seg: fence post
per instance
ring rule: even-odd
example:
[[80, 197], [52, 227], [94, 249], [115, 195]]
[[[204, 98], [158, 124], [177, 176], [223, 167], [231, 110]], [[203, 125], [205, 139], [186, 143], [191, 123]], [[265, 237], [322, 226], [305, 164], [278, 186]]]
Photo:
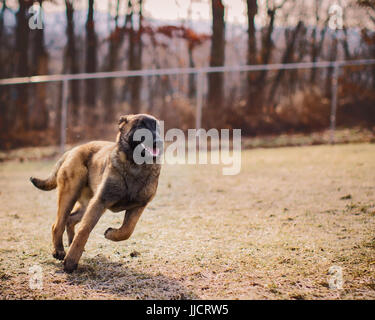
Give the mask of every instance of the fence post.
[[330, 143], [333, 144], [335, 143], [335, 139], [336, 119], [337, 110], [338, 94], [338, 84], [339, 66], [340, 68], [339, 63], [335, 62], [334, 65], [334, 69], [332, 77], [331, 90], [331, 105], [330, 126]]
[[60, 153], [63, 154], [65, 150], [66, 138], [67, 115], [68, 103], [68, 80], [63, 80], [62, 87], [62, 101], [61, 114], [60, 143]]
[[196, 100], [197, 98], [196, 105], [196, 130], [198, 130], [202, 128], [202, 115], [203, 95], [203, 83], [204, 85], [203, 76], [204, 74], [198, 70], [197, 75], [197, 95]]

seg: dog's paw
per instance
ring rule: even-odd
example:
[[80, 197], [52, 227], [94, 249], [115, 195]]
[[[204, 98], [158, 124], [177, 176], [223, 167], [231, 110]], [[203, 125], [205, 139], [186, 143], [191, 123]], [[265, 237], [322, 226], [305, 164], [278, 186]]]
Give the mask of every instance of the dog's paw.
[[106, 239], [113, 240], [112, 235], [111, 237], [112, 232], [116, 229], [110, 228], [109, 228], [105, 231], [104, 235]]
[[54, 250], [52, 254], [55, 259], [62, 260], [64, 259], [66, 254], [64, 250]]
[[75, 270], [77, 269], [78, 264], [70, 260], [66, 259], [65, 259], [63, 263], [64, 265], [64, 271], [67, 273], [71, 273]]

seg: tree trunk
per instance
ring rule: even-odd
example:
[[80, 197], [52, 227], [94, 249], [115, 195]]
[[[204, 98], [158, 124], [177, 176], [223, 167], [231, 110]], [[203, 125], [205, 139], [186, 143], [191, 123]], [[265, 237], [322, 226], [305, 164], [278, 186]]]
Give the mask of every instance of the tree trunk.
[[[210, 58], [210, 67], [223, 66], [225, 62], [225, 22], [224, 18], [225, 10], [222, 0], [212, 0], [212, 31], [211, 49]], [[210, 125], [210, 120], [214, 124], [218, 118], [222, 117], [220, 111], [223, 105], [224, 93], [224, 73], [210, 73], [208, 76], [208, 115], [205, 117], [208, 125]]]
[[[248, 33], [247, 56], [247, 65], [253, 65], [257, 64], [257, 54], [256, 33], [256, 29], [254, 20], [258, 10], [257, 0], [247, 0], [247, 9], [248, 15], [247, 13], [248, 23]], [[247, 76], [248, 96], [247, 103], [248, 111], [255, 109], [258, 104], [257, 104], [255, 100], [256, 96], [256, 79], [255, 77], [256, 73], [252, 72], [248, 72]]]
[[[190, 99], [191, 99], [195, 98], [196, 94], [196, 83], [195, 74], [190, 73], [188, 77], [188, 95]], [[189, 69], [190, 68], [195, 68], [195, 65], [193, 55], [194, 46], [189, 44], [188, 47]]]
[[[19, 9], [16, 14], [16, 28], [15, 51], [15, 66], [16, 76], [20, 77], [29, 76], [29, 61], [28, 57], [29, 41], [29, 37], [30, 29], [28, 25], [28, 11], [32, 3], [26, 0], [19, 0]], [[28, 89], [28, 84], [21, 84], [16, 86], [16, 96], [14, 116], [13, 124], [16, 131], [26, 131], [29, 127], [28, 118], [29, 120]]]
[[[324, 42], [327, 29], [327, 28], [326, 24], [321, 31], [320, 40], [318, 44], [317, 44], [315, 48], [315, 44], [312, 51], [312, 62], [316, 63], [319, 57], [320, 57]], [[315, 83], [317, 70], [316, 68], [312, 68], [311, 71], [310, 81], [312, 84]]]
[[346, 26], [344, 24], [343, 30], [344, 36], [341, 43], [343, 47], [345, 56], [345, 60], [351, 60], [351, 56], [350, 51], [348, 39], [348, 34]]
[[[35, 84], [35, 90], [36, 94], [34, 97], [34, 105], [30, 117], [30, 125], [32, 129], [41, 130], [45, 130], [48, 128], [49, 116], [46, 100], [47, 96], [46, 91], [47, 83], [42, 83], [40, 84]], [[33, 69], [31, 73], [34, 75], [44, 75], [48, 74], [48, 55], [47, 51], [45, 47], [44, 38], [44, 29], [33, 29], [33, 37], [34, 35], [32, 46], [32, 65]], [[42, 0], [38, 0], [39, 4], [42, 10]]]
[[[6, 0], [3, 0], [2, 3], [2, 7], [0, 13], [0, 43], [3, 43], [4, 22], [4, 16], [6, 8]], [[3, 65], [3, 51], [0, 51], [0, 64]], [[4, 72], [3, 68], [0, 68], [0, 77], [3, 77]]]
[[[88, 73], [93, 73], [97, 71], [97, 39], [95, 30], [94, 13], [94, 0], [88, 0], [88, 12], [86, 26], [86, 66], [85, 71]], [[96, 79], [91, 79], [89, 80], [85, 80], [86, 86], [85, 97], [85, 101], [87, 113], [88, 125], [92, 125], [97, 124], [98, 118], [95, 108], [96, 106]]]
[[[138, 14], [139, 21], [138, 26], [138, 30], [134, 30], [133, 15], [131, 15], [130, 19], [129, 42], [129, 52], [128, 56], [129, 62], [128, 66], [129, 70], [138, 70], [142, 69], [142, 54], [143, 46], [142, 42], [143, 22], [142, 6], [143, 2], [142, 0], [138, 0], [139, 11]], [[129, 77], [130, 97], [130, 104], [132, 113], [139, 113], [141, 100], [141, 93], [142, 77]], [[134, 7], [133, 10], [134, 13]]]
[[[108, 60], [107, 65], [107, 71], [114, 71], [116, 67], [118, 58], [118, 51], [121, 44], [121, 39], [123, 31], [118, 27], [118, 20], [119, 14], [120, 0], [117, 0], [115, 22], [115, 29], [111, 32], [109, 40]], [[105, 114], [104, 118], [105, 122], [110, 123], [114, 121], [115, 112], [114, 111], [114, 97], [115, 93], [114, 86], [114, 78], [107, 78], [105, 84], [104, 104], [105, 110]]]
[[[262, 37], [262, 49], [261, 54], [262, 60], [262, 64], [269, 64], [271, 58], [273, 46], [272, 36], [274, 28], [274, 24], [275, 20], [276, 10], [269, 10], [268, 13], [270, 20], [267, 30], [266, 34]], [[267, 75], [267, 70], [262, 70], [259, 77], [257, 80], [257, 82], [260, 87], [264, 87], [264, 83]]]
[[[73, 0], [65, 0], [66, 10], [66, 16], [67, 24], [66, 28], [67, 42], [65, 53], [66, 68], [65, 72], [73, 74], [79, 73], [78, 60], [75, 35], [74, 30], [74, 9]], [[79, 87], [80, 81], [75, 80], [69, 82], [69, 88], [70, 104], [69, 106], [71, 111], [72, 121], [73, 125], [78, 125], [79, 121], [80, 96], [79, 91]]]
[[[3, 86], [0, 86], [0, 135], [7, 132], [8, 130], [8, 120], [7, 122], [8, 114], [8, 106], [9, 100], [7, 96], [8, 89]], [[6, 8], [6, 0], [2, 0], [2, 8], [0, 12], [0, 43], [5, 43], [3, 42], [4, 22], [4, 15]], [[6, 62], [4, 58], [4, 54], [3, 52], [4, 48], [0, 48], [0, 66], [4, 66]], [[6, 72], [4, 68], [0, 68], [0, 78], [2, 78], [6, 77]]]

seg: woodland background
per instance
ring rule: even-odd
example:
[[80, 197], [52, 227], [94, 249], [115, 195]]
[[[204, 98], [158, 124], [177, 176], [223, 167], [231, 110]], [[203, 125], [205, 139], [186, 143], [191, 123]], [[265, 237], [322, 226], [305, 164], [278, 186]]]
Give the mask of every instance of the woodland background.
[[[211, 21], [192, 19], [190, 10], [186, 19], [161, 21], [144, 12], [146, 0], [109, 0], [107, 12], [96, 10], [99, 1], [59, 1], [2, 0], [0, 11], [0, 79], [37, 75], [165, 68], [327, 61], [375, 58], [375, 1], [355, 0], [338, 1], [326, 0], [250, 0], [244, 1], [247, 24], [226, 22], [226, 11], [232, 2], [217, 0], [190, 0], [188, 10], [198, 3], [204, 3], [211, 8]], [[332, 69], [308, 69], [304, 70], [215, 73], [208, 75], [204, 82], [203, 124], [205, 128], [240, 128], [245, 136], [318, 131], [329, 127]], [[110, 79], [69, 81], [68, 143], [72, 143], [91, 138], [102, 139], [112, 134], [120, 114], [144, 112], [153, 114], [166, 122], [166, 127], [194, 128], [197, 81], [194, 75], [177, 75]], [[62, 84], [49, 83], [0, 86], [0, 149], [8, 150], [16, 147], [57, 144], [60, 138]], [[337, 123], [339, 127], [358, 127], [375, 131], [375, 66], [358, 66], [341, 69], [339, 77], [338, 112]], [[54, 6], [60, 10], [44, 12], [43, 29], [29, 29], [30, 7], [36, 4], [40, 6]], [[336, 3], [343, 8], [343, 28], [336, 30], [329, 28], [331, 6]]]

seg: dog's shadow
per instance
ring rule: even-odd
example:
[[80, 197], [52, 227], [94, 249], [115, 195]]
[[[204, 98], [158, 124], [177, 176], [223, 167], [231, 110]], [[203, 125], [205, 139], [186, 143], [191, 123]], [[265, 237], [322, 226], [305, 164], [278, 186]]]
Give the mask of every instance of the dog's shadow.
[[101, 255], [95, 257], [84, 259], [80, 264], [77, 270], [67, 276], [67, 280], [73, 285], [83, 285], [93, 291], [97, 291], [99, 295], [104, 292], [113, 295], [114, 298], [127, 299], [181, 299], [186, 300], [199, 298], [196, 295], [176, 279], [160, 274], [144, 273], [120, 262], [114, 262]]

